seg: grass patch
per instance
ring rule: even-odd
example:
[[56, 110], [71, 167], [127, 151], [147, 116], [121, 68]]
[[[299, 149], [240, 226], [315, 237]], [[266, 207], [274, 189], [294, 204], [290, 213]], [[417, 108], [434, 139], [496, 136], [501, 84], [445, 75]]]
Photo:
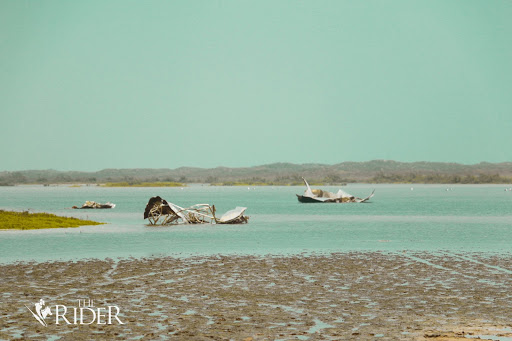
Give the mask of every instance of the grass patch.
[[99, 225], [104, 223], [68, 217], [63, 217], [47, 213], [30, 213], [26, 211], [22, 212], [4, 211], [0, 209], [0, 229], [19, 229], [23, 230], [34, 229], [61, 228], [65, 227], [68, 228], [72, 228], [87, 225]]
[[214, 186], [267, 186], [272, 185], [268, 183], [258, 182], [223, 182], [221, 183], [212, 183], [209, 185]]
[[100, 185], [103, 187], [185, 187], [186, 185], [182, 183], [174, 182], [133, 182], [135, 183], [129, 182], [110, 182]]
[[[305, 184], [302, 182], [293, 182], [289, 183], [277, 182], [220, 182], [218, 183], [212, 183], [209, 185], [214, 186], [248, 186], [246, 187], [255, 186], [302, 186]], [[322, 186], [326, 184], [319, 182], [315, 182], [317, 183], [310, 183], [311, 186]]]

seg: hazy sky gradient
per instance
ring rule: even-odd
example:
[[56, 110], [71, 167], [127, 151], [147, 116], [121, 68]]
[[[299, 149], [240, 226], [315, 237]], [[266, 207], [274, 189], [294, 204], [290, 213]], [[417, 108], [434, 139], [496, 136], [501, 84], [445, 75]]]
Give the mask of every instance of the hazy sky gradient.
[[449, 161], [464, 163], [512, 161], [512, 1], [407, 1], [82, 1], [0, 1], [0, 171], [29, 169], [98, 170], [105, 168], [174, 168], [182, 166], [214, 167], [219, 166], [239, 167], [277, 162], [320, 163], [390, 159], [401, 161]]

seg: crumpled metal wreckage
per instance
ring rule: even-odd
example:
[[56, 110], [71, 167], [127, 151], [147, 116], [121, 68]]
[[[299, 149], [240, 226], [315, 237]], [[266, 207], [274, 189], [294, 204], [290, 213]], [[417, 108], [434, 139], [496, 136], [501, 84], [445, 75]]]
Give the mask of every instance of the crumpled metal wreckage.
[[214, 205], [204, 204], [198, 204], [185, 208], [179, 206], [175, 204], [168, 202], [160, 197], [156, 196], [149, 199], [144, 212], [144, 219], [148, 219], [151, 225], [168, 225], [191, 224], [202, 224], [206, 223], [215, 224], [240, 224], [247, 223], [250, 218], [244, 215], [246, 207], [238, 207], [225, 213], [218, 219], [215, 214], [216, 212]]
[[112, 203], [108, 202], [104, 204], [98, 203], [94, 201], [87, 201], [80, 207], [74, 206], [71, 208], [76, 209], [108, 209], [115, 208], [116, 205]]
[[340, 189], [337, 193], [333, 193], [328, 191], [317, 189], [312, 189], [308, 183], [305, 178], [302, 178], [307, 188], [303, 195], [296, 194], [299, 202], [304, 203], [353, 203], [351, 202], [360, 203], [366, 202], [374, 196], [375, 189], [367, 198], [359, 198], [352, 195]]

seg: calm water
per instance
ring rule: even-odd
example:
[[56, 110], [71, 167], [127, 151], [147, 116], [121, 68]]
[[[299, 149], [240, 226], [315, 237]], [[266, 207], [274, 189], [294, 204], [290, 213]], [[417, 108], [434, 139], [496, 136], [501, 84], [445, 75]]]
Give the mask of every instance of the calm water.
[[[398, 251], [403, 250], [439, 250], [478, 251], [506, 253], [512, 252], [512, 191], [505, 191], [505, 185], [476, 185], [454, 186], [430, 185], [402, 185], [361, 185], [343, 186], [345, 191], [361, 197], [367, 196], [375, 187], [375, 197], [367, 204], [300, 204], [294, 195], [303, 193], [305, 187], [220, 187], [194, 186], [183, 188], [150, 188], [52, 187], [32, 186], [0, 187], [0, 208], [4, 209], [41, 211], [105, 222], [109, 225], [83, 227], [75, 229], [60, 229], [17, 231], [0, 231], [0, 262], [64, 259], [136, 257], [165, 255], [240, 254], [286, 254], [362, 250]], [[143, 212], [148, 199], [155, 194], [183, 207], [199, 203], [215, 204], [219, 215], [237, 206], [248, 206], [246, 213], [251, 218], [248, 225], [197, 225], [162, 227], [146, 226], [147, 222], [143, 220]], [[114, 210], [70, 210], [71, 205], [79, 206], [87, 200], [116, 203]], [[338, 187], [323, 187], [335, 192]]]

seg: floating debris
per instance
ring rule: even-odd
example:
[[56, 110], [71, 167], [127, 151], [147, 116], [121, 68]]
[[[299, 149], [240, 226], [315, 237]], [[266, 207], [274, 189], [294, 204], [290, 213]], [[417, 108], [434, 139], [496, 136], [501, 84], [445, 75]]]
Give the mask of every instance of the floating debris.
[[76, 209], [110, 209], [115, 207], [116, 205], [112, 203], [108, 202], [104, 204], [98, 203], [94, 201], [87, 201], [80, 207], [74, 206], [71, 208]]
[[337, 193], [326, 191], [319, 189], [311, 189], [308, 183], [305, 178], [302, 178], [307, 188], [302, 196], [297, 194], [298, 202], [305, 203], [348, 203], [353, 202], [362, 203], [367, 201], [374, 196], [375, 189], [367, 198], [359, 198], [352, 195], [340, 189]]
[[247, 223], [249, 218], [243, 215], [247, 207], [238, 207], [227, 212], [218, 219], [215, 215], [215, 206], [207, 204], [197, 204], [184, 209], [176, 204], [170, 203], [158, 196], [149, 199], [144, 212], [144, 219], [148, 219], [151, 225], [201, 224], [207, 223], [214, 224], [238, 224]]
[[250, 217], [244, 216], [244, 213], [247, 208], [245, 207], [236, 207], [236, 208], [227, 212], [218, 219], [215, 221], [219, 224], [238, 224], [247, 223], [249, 218]]

